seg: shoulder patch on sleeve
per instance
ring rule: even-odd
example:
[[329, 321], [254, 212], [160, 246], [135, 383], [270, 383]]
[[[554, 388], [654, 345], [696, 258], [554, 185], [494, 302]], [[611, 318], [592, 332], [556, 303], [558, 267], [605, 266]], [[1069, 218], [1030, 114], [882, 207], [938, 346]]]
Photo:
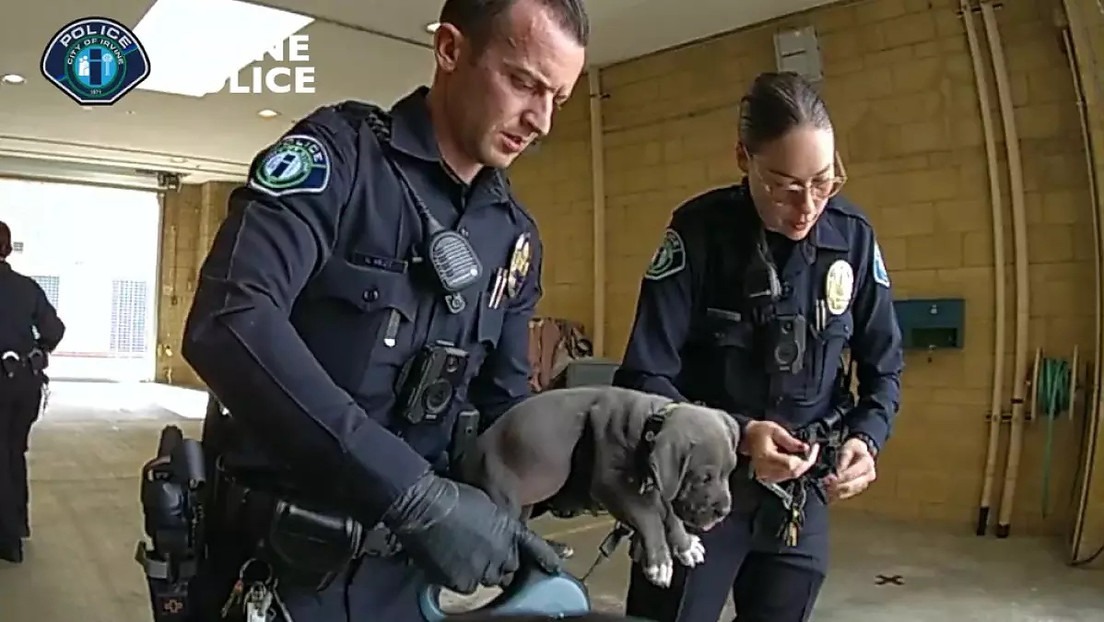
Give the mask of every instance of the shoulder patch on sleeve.
[[874, 255], [872, 263], [873, 278], [875, 282], [885, 287], [890, 287], [890, 280], [879, 244], [875, 240], [874, 247]]
[[675, 230], [668, 228], [659, 247], [655, 252], [643, 278], [650, 280], [660, 280], [680, 272], [686, 267], [686, 254], [683, 239]]
[[331, 158], [327, 148], [315, 137], [303, 134], [291, 134], [282, 138], [268, 149], [250, 175], [248, 186], [270, 196], [277, 197], [299, 194], [317, 194], [325, 191], [330, 180]]

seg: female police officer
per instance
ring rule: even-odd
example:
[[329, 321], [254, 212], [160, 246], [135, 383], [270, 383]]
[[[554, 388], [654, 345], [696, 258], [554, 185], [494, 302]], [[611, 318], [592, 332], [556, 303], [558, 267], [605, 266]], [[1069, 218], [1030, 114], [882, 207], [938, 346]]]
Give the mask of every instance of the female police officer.
[[[827, 499], [841, 499], [860, 493], [875, 478], [874, 457], [886, 441], [898, 406], [902, 353], [886, 269], [870, 223], [858, 208], [837, 195], [845, 179], [826, 106], [811, 85], [793, 73], [760, 74], [742, 102], [737, 157], [745, 176], [739, 185], [711, 190], [677, 208], [642, 282], [633, 331], [614, 383], [725, 409], [742, 421], [742, 466], [733, 479], [734, 510], [729, 519], [703, 536], [706, 564], [677, 574], [670, 589], [649, 584], [638, 565], [633, 566], [626, 613], [665, 622], [716, 622], [731, 586], [740, 622], [798, 622], [808, 617], [827, 571]], [[835, 409], [842, 412], [846, 439], [831, 457], [820, 444], [803, 442], [790, 432], [825, 419]], [[859, 379], [858, 402], [842, 403], [838, 379], [844, 346], [849, 344]], [[768, 486], [802, 496], [793, 513]], [[806, 481], [819, 460], [831, 460], [819, 482]]]

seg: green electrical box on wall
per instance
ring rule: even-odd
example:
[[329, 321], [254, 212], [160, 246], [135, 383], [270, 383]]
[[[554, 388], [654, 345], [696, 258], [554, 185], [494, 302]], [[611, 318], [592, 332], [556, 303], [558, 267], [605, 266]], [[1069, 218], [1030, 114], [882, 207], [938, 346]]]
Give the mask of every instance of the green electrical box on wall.
[[894, 302], [895, 311], [903, 339], [903, 348], [908, 349], [930, 350], [937, 349], [962, 349], [964, 341], [964, 299], [954, 298], [942, 299], [919, 299], [899, 300]]

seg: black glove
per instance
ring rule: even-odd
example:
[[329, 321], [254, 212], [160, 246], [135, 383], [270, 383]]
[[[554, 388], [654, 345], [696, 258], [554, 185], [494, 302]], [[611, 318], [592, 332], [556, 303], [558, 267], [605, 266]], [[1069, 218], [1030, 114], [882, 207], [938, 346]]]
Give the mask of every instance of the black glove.
[[477, 488], [427, 473], [400, 497], [384, 515], [382, 522], [394, 532], [407, 553], [428, 574], [431, 581], [461, 594], [471, 594], [481, 585], [501, 586], [510, 575], [519, 569], [520, 557], [527, 557], [549, 573], [559, 571], [561, 560], [549, 544], [490, 500], [486, 494]]

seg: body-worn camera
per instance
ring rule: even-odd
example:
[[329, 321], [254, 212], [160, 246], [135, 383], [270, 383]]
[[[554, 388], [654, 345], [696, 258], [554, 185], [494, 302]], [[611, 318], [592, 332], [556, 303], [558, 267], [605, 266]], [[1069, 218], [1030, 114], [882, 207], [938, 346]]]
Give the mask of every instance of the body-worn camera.
[[768, 324], [768, 341], [767, 364], [769, 372], [798, 373], [803, 369], [807, 330], [806, 319], [801, 315], [777, 315]]
[[418, 424], [424, 422], [435, 422], [447, 412], [452, 402], [457, 388], [462, 385], [467, 369], [469, 354], [447, 342], [437, 342], [436, 344], [425, 347], [404, 370], [399, 381], [400, 393], [398, 402], [404, 419], [411, 424]]

